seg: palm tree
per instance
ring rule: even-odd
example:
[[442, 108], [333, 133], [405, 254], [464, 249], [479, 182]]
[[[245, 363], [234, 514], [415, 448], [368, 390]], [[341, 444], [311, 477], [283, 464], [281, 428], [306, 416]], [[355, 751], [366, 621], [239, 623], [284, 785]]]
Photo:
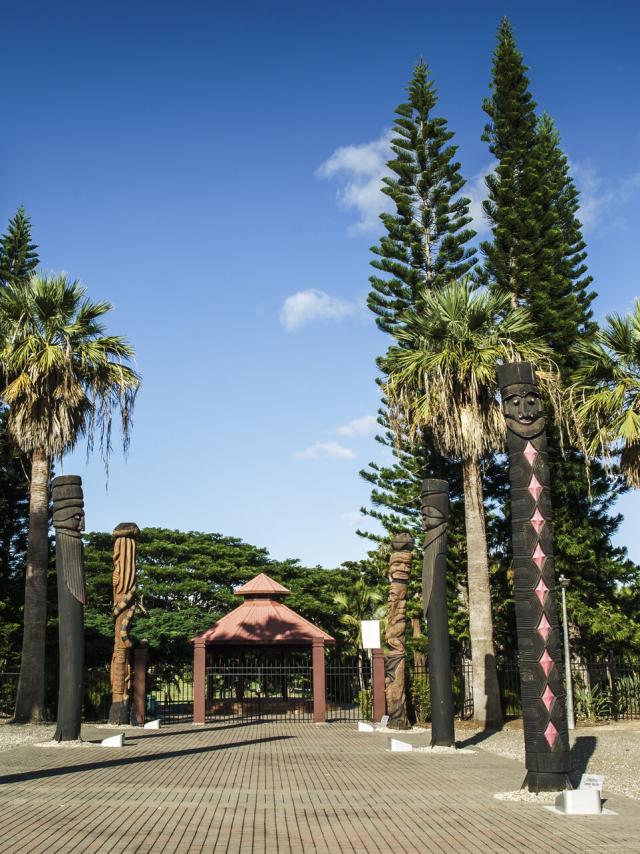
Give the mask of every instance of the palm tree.
[[608, 327], [598, 331], [594, 339], [579, 346], [583, 363], [577, 374], [577, 381], [568, 391], [568, 396], [575, 411], [587, 454], [592, 458], [601, 455], [607, 459], [618, 457], [621, 471], [630, 486], [640, 488], [640, 300], [636, 300], [632, 315], [625, 317], [615, 314], [607, 317]]
[[25, 589], [24, 624], [21, 666], [14, 719], [18, 722], [42, 721], [44, 713], [44, 652], [46, 617], [46, 590], [48, 559], [48, 484], [52, 462], [74, 448], [81, 437], [86, 436], [90, 450], [97, 432], [105, 466], [111, 449], [111, 429], [114, 410], [120, 409], [123, 439], [126, 450], [131, 423], [130, 418], [140, 378], [129, 362], [134, 356], [133, 347], [122, 337], [105, 335], [100, 319], [112, 308], [108, 302], [94, 303], [85, 298], [85, 289], [76, 281], [69, 281], [65, 275], [44, 276], [36, 273], [24, 282], [7, 285], [0, 294], [0, 357], [5, 386], [1, 396], [8, 408], [8, 430], [16, 445], [31, 459], [30, 508]]
[[439, 450], [444, 456], [461, 462], [463, 479], [468, 569], [469, 617], [473, 673], [474, 720], [486, 728], [500, 726], [502, 717], [494, 651], [489, 570], [481, 472], [482, 458], [502, 446], [505, 433], [504, 419], [497, 398], [496, 366], [499, 362], [525, 359], [548, 368], [539, 377], [553, 385], [546, 345], [532, 339], [533, 328], [525, 309], [512, 306], [509, 295], [480, 290], [468, 278], [422, 294], [421, 310], [404, 316], [404, 326], [395, 333], [400, 345], [390, 348], [383, 366], [390, 377], [384, 387], [390, 403], [391, 420], [398, 431], [405, 430], [419, 442], [424, 429], [429, 429]]
[[348, 593], [342, 592], [334, 594], [333, 600], [340, 611], [339, 621], [343, 628], [342, 633], [347, 643], [347, 649], [357, 654], [359, 687], [361, 691], [365, 691], [361, 624], [362, 620], [383, 620], [387, 610], [383, 604], [384, 596], [380, 590], [369, 586], [364, 578], [359, 578]]

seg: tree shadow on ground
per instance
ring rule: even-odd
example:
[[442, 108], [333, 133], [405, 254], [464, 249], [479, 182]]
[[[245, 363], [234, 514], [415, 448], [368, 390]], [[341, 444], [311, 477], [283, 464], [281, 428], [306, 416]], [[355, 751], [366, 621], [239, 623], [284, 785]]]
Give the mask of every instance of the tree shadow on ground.
[[0, 776], [0, 785], [25, 782], [33, 780], [44, 779], [102, 769], [106, 769], [157, 761], [161, 759], [174, 759], [179, 757], [190, 756], [237, 748], [259, 744], [290, 739], [294, 737], [286, 735], [246, 740], [205, 747], [187, 748], [181, 750], [147, 754], [135, 756], [123, 756], [119, 758], [83, 764], [75, 764], [67, 767], [43, 769]]
[[[219, 732], [224, 730], [244, 728], [262, 722], [255, 720], [245, 720], [247, 721], [230, 723], [223, 725], [207, 726], [193, 725], [190, 729], [174, 730], [168, 728], [172, 725], [168, 725], [160, 730], [145, 730], [143, 727], [137, 728], [132, 732], [129, 728], [123, 728], [127, 742], [141, 742], [148, 738], [158, 738], [170, 736], [187, 734], [192, 735], [207, 732]], [[113, 727], [109, 727], [113, 734], [117, 734]], [[93, 739], [88, 739], [93, 743], [99, 743]], [[91, 727], [90, 723], [83, 726]], [[108, 737], [105, 733], [104, 737]]]

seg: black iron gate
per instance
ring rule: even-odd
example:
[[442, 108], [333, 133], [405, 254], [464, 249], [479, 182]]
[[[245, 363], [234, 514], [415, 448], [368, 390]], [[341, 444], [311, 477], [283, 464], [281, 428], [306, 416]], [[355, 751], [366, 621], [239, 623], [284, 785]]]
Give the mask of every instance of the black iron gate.
[[326, 666], [326, 707], [327, 721], [348, 721], [371, 720], [372, 712], [371, 665], [368, 657], [364, 656], [359, 662], [357, 658], [340, 660], [328, 659]]
[[312, 669], [310, 663], [277, 662], [268, 661], [264, 662], [239, 663], [235, 662], [213, 664], [205, 669], [205, 712], [207, 721], [250, 719], [278, 719], [292, 721], [311, 721], [313, 712]]
[[193, 670], [191, 666], [187, 666], [182, 670], [168, 676], [155, 673], [151, 670], [148, 676], [146, 703], [146, 715], [148, 720], [159, 718], [164, 725], [180, 723], [193, 722]]

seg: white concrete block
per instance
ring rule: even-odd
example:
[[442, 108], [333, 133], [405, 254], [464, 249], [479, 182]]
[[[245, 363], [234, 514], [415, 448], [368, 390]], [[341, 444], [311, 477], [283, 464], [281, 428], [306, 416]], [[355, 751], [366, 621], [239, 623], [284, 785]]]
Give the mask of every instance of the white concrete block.
[[374, 732], [374, 725], [365, 722], [359, 721], [358, 724], [358, 732]]
[[556, 808], [568, 815], [588, 815], [601, 814], [602, 810], [600, 794], [599, 790], [595, 788], [585, 788], [587, 789], [567, 790], [561, 793], [556, 799], [555, 804]]
[[160, 719], [156, 719], [148, 722], [144, 724], [144, 728], [147, 729], [151, 729], [156, 730], [160, 729]]
[[101, 746], [114, 747], [123, 747], [124, 743], [124, 733], [120, 733], [120, 734], [105, 738], [101, 742]]
[[388, 750], [395, 752], [403, 752], [412, 751], [413, 749], [411, 744], [394, 738], [388, 738]]

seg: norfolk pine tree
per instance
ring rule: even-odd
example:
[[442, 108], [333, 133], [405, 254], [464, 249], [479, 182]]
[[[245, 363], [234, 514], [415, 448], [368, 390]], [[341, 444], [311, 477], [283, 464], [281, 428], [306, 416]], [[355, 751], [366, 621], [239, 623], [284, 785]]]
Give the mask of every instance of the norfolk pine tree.
[[25, 281], [36, 268], [39, 262], [37, 251], [37, 245], [32, 242], [30, 218], [26, 214], [25, 209], [21, 206], [9, 221], [7, 231], [0, 239], [0, 285]]
[[[570, 174], [568, 161], [560, 146], [559, 135], [549, 115], [537, 118], [525, 66], [507, 19], [503, 19], [498, 30], [498, 43], [494, 56], [491, 98], [486, 99], [483, 106], [490, 120], [483, 135], [498, 163], [494, 174], [487, 177], [489, 196], [483, 206], [492, 228], [493, 240], [482, 243], [484, 261], [481, 278], [493, 289], [511, 294], [512, 302], [529, 308], [537, 335], [548, 344], [565, 383], [569, 383], [579, 364], [579, 342], [591, 339], [597, 330], [589, 308], [596, 294], [588, 289], [592, 280], [586, 268], [586, 249], [579, 217], [579, 195]], [[549, 427], [556, 567], [573, 581], [569, 596], [570, 609], [576, 617], [580, 611], [578, 643], [585, 649], [603, 634], [590, 628], [585, 609], [577, 607], [582, 597], [588, 599], [595, 608], [599, 599], [615, 609], [618, 598], [615, 582], [629, 577], [629, 564], [623, 550], [613, 547], [610, 539], [621, 519], [609, 515], [610, 507], [623, 487], [619, 481], [607, 479], [600, 465], [593, 463], [589, 485], [582, 455], [570, 447], [562, 456], [557, 428]]]
[[[420, 60], [409, 84], [407, 101], [397, 108], [391, 144], [392, 156], [387, 165], [391, 174], [383, 179], [383, 191], [393, 202], [394, 210], [380, 215], [386, 232], [372, 251], [376, 256], [371, 265], [379, 272], [370, 278], [371, 288], [368, 303], [380, 328], [393, 336], [403, 328], [402, 315], [420, 313], [422, 292], [443, 287], [468, 273], [475, 263], [475, 249], [468, 245], [476, 234], [470, 229], [469, 200], [459, 194], [465, 184], [455, 157], [457, 147], [451, 143], [453, 136], [445, 119], [433, 115], [438, 96], [426, 65]], [[374, 486], [372, 500], [375, 509], [368, 513], [379, 519], [389, 533], [397, 530], [404, 516], [407, 529], [415, 528], [420, 502], [421, 481], [424, 477], [443, 474], [453, 481], [452, 468], [436, 454], [429, 431], [425, 430], [419, 447], [402, 442], [394, 452], [396, 463], [382, 469], [373, 464], [361, 475]], [[482, 672], [477, 684], [495, 686], [496, 696], [490, 699], [489, 708], [499, 708], [494, 656], [485, 656], [477, 665]], [[379, 439], [382, 444], [389, 444], [384, 408], [379, 416], [385, 432]], [[477, 710], [485, 708], [485, 699], [477, 697]], [[385, 360], [383, 356], [377, 363], [385, 374]], [[495, 672], [485, 680], [485, 666]]]

